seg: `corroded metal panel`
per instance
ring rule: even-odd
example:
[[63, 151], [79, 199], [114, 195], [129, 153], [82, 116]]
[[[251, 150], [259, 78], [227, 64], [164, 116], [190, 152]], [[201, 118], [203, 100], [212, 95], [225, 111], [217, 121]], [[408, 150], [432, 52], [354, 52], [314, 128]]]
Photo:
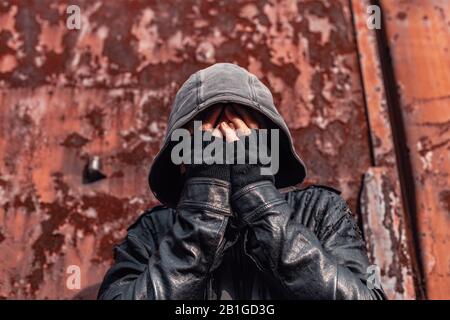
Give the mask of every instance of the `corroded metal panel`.
[[[368, 134], [350, 6], [348, 0], [258, 1], [75, 1], [81, 8], [82, 19], [81, 30], [68, 30], [65, 25], [67, 1], [2, 1], [0, 8], [0, 203], [0, 296], [12, 298], [92, 298], [105, 270], [111, 262], [112, 247], [124, 234], [126, 226], [147, 207], [155, 203], [146, 184], [147, 170], [158, 147], [173, 97], [177, 89], [192, 72], [216, 62], [235, 62], [248, 69], [262, 79], [274, 93], [276, 103], [293, 133], [296, 146], [309, 167], [309, 183], [329, 184], [341, 190], [355, 213], [362, 176], [371, 165]], [[82, 291], [70, 291], [66, 286], [68, 265], [80, 265]], [[88, 162], [99, 156], [105, 178], [96, 181], [83, 178]]]
[[450, 295], [450, 214], [450, 151], [450, 72], [450, 15], [450, 2], [445, 0], [413, 1], [387, 1], [381, 1], [386, 23], [386, 28], [394, 72], [398, 85], [399, 102], [405, 126], [406, 136], [414, 177], [415, 196], [417, 212], [416, 218], [427, 296], [432, 299], [448, 299]]
[[375, 167], [369, 169], [365, 176], [361, 201], [361, 207], [363, 223], [369, 254], [372, 262], [380, 267], [385, 291], [389, 299], [416, 299], [416, 285], [420, 282], [415, 278], [419, 274], [417, 268], [411, 228], [401, 190], [399, 174], [399, 165], [396, 159], [392, 126], [397, 125], [391, 120], [383, 74], [380, 52], [377, 42], [376, 30], [367, 28], [368, 14], [368, 9], [371, 4], [370, 0], [356, 0], [352, 3], [361, 69], [361, 73], [364, 87], [367, 114], [370, 131], [371, 144]]
[[369, 15], [367, 9], [371, 5], [371, 1], [367, 0], [353, 0], [352, 3], [358, 47], [359, 59], [361, 66], [361, 72], [364, 89], [365, 98], [374, 160], [374, 164], [378, 166], [388, 166], [396, 169], [395, 151], [385, 87], [382, 70], [382, 63], [380, 60], [378, 44], [377, 43], [376, 30], [368, 28], [367, 23]]
[[413, 269], [411, 265], [410, 250], [405, 226], [401, 200], [401, 195], [397, 184], [392, 179], [390, 172], [393, 168], [383, 167], [374, 167], [369, 169], [365, 176], [361, 198], [361, 210], [364, 232], [368, 249], [369, 257], [374, 264], [380, 268], [383, 287], [389, 299], [416, 299]]
[[[148, 191], [146, 177], [152, 156], [156, 153], [165, 125], [163, 116], [154, 117], [153, 113], [161, 112], [156, 105], [150, 107], [149, 102], [155, 93], [149, 90], [120, 89], [110, 90], [84, 89], [55, 89], [51, 87], [42, 87], [32, 90], [28, 89], [0, 90], [0, 121], [1, 133], [0, 153], [2, 160], [0, 171], [1, 202], [0, 229], [3, 236], [0, 246], [1, 294], [11, 298], [37, 297], [42, 298], [58, 298], [69, 297], [75, 294], [66, 288], [67, 268], [71, 265], [80, 266], [82, 288], [100, 281], [112, 257], [112, 245], [120, 241], [126, 228], [139, 213], [154, 203]], [[86, 184], [86, 167], [94, 157], [99, 157], [102, 166], [100, 170], [107, 178]]]

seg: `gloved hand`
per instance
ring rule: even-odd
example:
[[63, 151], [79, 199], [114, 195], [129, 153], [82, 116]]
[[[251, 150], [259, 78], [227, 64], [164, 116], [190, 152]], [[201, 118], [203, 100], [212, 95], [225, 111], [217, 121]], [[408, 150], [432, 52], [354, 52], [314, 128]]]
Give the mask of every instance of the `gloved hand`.
[[[230, 166], [230, 178], [232, 194], [233, 194], [248, 185], [260, 181], [267, 180], [275, 182], [273, 175], [262, 174], [261, 170], [263, 166], [259, 157], [259, 129], [252, 129], [250, 135], [241, 136], [239, 141], [232, 142], [236, 145], [235, 161], [233, 165]], [[246, 155], [244, 160], [239, 162], [239, 152]], [[254, 159], [253, 164], [250, 163], [250, 159]], [[268, 149], [270, 146], [264, 146]]]
[[[226, 143], [223, 136], [218, 128], [214, 128], [222, 112], [223, 108], [222, 106], [214, 106], [204, 114], [204, 117], [200, 127], [196, 128], [194, 126], [196, 122], [193, 121], [187, 125], [192, 137], [195, 137], [194, 131], [198, 130], [202, 131], [202, 135], [207, 138], [202, 139], [200, 147], [201, 149], [199, 153], [203, 155], [206, 148], [214, 147], [211, 145], [216, 143], [216, 146], [225, 149]], [[203, 158], [196, 163], [194, 160], [195, 154], [194, 150], [195, 142], [192, 138], [191, 153], [189, 157], [190, 161], [189, 163], [184, 164], [185, 171], [185, 180], [195, 177], [213, 178], [222, 180], [228, 182], [230, 181], [230, 168], [225, 162], [225, 153], [223, 153], [222, 164], [207, 164]]]
[[[258, 181], [267, 180], [274, 182], [273, 175], [262, 174], [261, 170], [263, 166], [259, 157], [259, 129], [261, 122], [252, 117], [249, 112], [244, 109], [237, 109], [230, 105], [223, 106], [219, 105], [212, 108], [206, 115], [201, 128], [191, 130], [203, 130], [205, 134], [213, 135], [212, 141], [202, 141], [202, 152], [213, 143], [218, 143], [219, 139], [223, 139], [220, 143], [224, 157], [223, 164], [195, 164], [192, 157], [191, 164], [186, 165], [186, 177], [207, 177], [220, 179], [226, 181], [231, 182], [232, 193], [236, 192], [247, 185]], [[226, 164], [226, 157], [231, 157], [227, 151], [231, 147], [234, 151], [234, 159], [231, 159], [231, 165]], [[269, 150], [269, 145], [264, 147]], [[250, 159], [255, 160], [250, 163]]]
[[[225, 152], [222, 152], [222, 164], [215, 163], [211, 164], [206, 164], [205, 158], [202, 159], [202, 163], [198, 164], [194, 163], [194, 142], [192, 139], [191, 158], [190, 164], [185, 164], [186, 172], [186, 180], [190, 178], [197, 177], [212, 178], [230, 182], [230, 165], [226, 164], [225, 157]], [[205, 132], [204, 135], [210, 135], [211, 141], [202, 141], [201, 148], [201, 154], [204, 155], [205, 148], [212, 147], [213, 142], [218, 147], [222, 148], [224, 151], [226, 147], [226, 142], [223, 138], [219, 137], [211, 136], [210, 132]], [[206, 152], [207, 154], [210, 152]], [[212, 155], [214, 156], [214, 152]]]

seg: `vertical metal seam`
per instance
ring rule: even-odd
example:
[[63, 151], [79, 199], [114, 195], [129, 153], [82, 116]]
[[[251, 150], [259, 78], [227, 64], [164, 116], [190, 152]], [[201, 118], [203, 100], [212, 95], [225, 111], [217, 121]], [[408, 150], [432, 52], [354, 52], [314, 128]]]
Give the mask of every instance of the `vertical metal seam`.
[[[381, 9], [381, 20], [382, 28], [375, 30], [377, 46], [383, 82], [385, 90], [387, 107], [391, 128], [400, 186], [402, 200], [405, 211], [404, 217], [406, 225], [407, 239], [411, 244], [409, 247], [414, 276], [416, 293], [416, 297], [420, 299], [426, 299], [426, 293], [424, 289], [424, 268], [419, 254], [420, 250], [420, 242], [419, 242], [416, 222], [417, 210], [416, 206], [414, 178], [407, 144], [404, 124], [400, 108], [401, 108], [398, 95], [394, 70], [391, 59], [390, 48], [387, 37], [385, 17]], [[381, 0], [370, 0], [371, 5], [376, 5], [382, 9]]]

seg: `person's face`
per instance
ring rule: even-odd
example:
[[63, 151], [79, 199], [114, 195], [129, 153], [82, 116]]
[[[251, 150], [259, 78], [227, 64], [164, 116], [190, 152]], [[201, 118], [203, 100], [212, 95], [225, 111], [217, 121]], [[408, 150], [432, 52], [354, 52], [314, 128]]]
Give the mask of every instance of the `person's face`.
[[251, 129], [258, 129], [264, 127], [264, 122], [262, 116], [256, 113], [251, 114], [247, 108], [231, 103], [221, 103], [213, 106], [201, 115], [200, 119], [194, 119], [203, 121], [201, 127], [197, 128], [193, 128], [193, 121], [186, 126], [192, 131], [193, 130], [211, 131], [213, 136], [220, 137], [225, 137], [226, 141], [229, 142], [239, 140], [239, 136], [249, 135], [251, 133]]

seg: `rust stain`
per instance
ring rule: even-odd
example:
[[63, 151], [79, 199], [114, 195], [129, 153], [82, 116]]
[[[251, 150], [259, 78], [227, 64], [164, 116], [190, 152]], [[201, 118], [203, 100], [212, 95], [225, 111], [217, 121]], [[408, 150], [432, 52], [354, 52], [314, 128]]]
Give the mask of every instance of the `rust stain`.
[[415, 299], [414, 272], [411, 265], [410, 250], [406, 236], [400, 196], [397, 192], [395, 183], [392, 183], [391, 177], [389, 173], [391, 169], [386, 167], [369, 168], [365, 176], [361, 200], [362, 217], [365, 237], [366, 237], [369, 255], [372, 262], [380, 267], [381, 271], [383, 288], [390, 299]]
[[[353, 211], [358, 215], [358, 196], [363, 175], [372, 165], [370, 140], [375, 147], [376, 165], [391, 167], [395, 164], [390, 131], [375, 129], [385, 127], [388, 120], [384, 112], [378, 120], [366, 111], [350, 2], [346, 0], [254, 1], [237, 1], [231, 5], [225, 1], [78, 1], [82, 15], [82, 30], [68, 30], [65, 26], [67, 2], [46, 0], [23, 2], [13, 0], [0, 3], [0, 155], [2, 159], [0, 169], [0, 296], [11, 298], [92, 298], [97, 285], [111, 261], [112, 245], [120, 241], [128, 224], [156, 201], [148, 190], [146, 174], [164, 133], [170, 106], [177, 90], [190, 74], [215, 62], [235, 62], [255, 73], [272, 90], [277, 105], [293, 133], [296, 147], [308, 164], [310, 175], [307, 183], [328, 184], [342, 190]], [[421, 112], [422, 106], [447, 103], [449, 94], [442, 84], [426, 90], [431, 94], [407, 97], [405, 104], [410, 113]], [[445, 139], [421, 141], [424, 161], [433, 165], [428, 172], [433, 173], [446, 148]], [[82, 184], [82, 173], [88, 160], [95, 155], [101, 158], [106, 178], [89, 184]], [[80, 265], [82, 272], [82, 293], [65, 288], [65, 268], [71, 264]], [[438, 122], [423, 112], [414, 121], [414, 129], [447, 132], [445, 121]], [[387, 272], [389, 278], [402, 279], [404, 284], [409, 279], [401, 260], [396, 260], [395, 268]], [[405, 19], [394, 19], [406, 29], [415, 18], [413, 9], [395, 9], [391, 15], [406, 12]], [[435, 9], [424, 12], [430, 21], [445, 19], [445, 11]], [[382, 88], [378, 82], [375, 91], [369, 93], [375, 103], [384, 103]], [[396, 229], [394, 249], [403, 248], [403, 229]], [[396, 30], [396, 42], [401, 46], [409, 37], [403, 30]], [[384, 223], [402, 226], [402, 220], [395, 215]], [[408, 83], [401, 69], [399, 73], [401, 91]], [[445, 194], [438, 203], [445, 204]]]
[[[448, 68], [450, 61], [448, 50], [450, 43], [449, 31], [450, 19], [449, 15], [450, 5], [448, 1], [433, 0], [421, 2], [419, 7], [414, 1], [393, 2], [389, 1], [380, 1], [386, 18], [386, 30], [391, 52], [393, 69], [398, 85], [399, 102], [406, 132], [414, 176], [415, 195], [417, 207], [416, 222], [419, 235], [420, 254], [423, 266], [427, 296], [432, 299], [444, 299], [449, 297], [450, 279], [450, 253], [448, 249], [450, 237], [449, 226], [450, 221], [445, 204], [445, 195], [450, 186], [450, 168], [449, 157], [450, 133], [449, 129], [450, 111], [448, 104], [450, 93], [450, 82], [448, 76]], [[402, 12], [408, 12], [403, 23], [396, 23], [394, 17], [403, 17]]]
[[62, 145], [69, 148], [79, 148], [83, 146], [90, 141], [77, 133], [73, 133], [69, 135], [68, 135], [61, 144]]
[[[82, 30], [65, 29], [66, 3], [46, 0], [22, 5], [17, 1], [4, 1], [0, 7], [0, 109], [0, 126], [3, 133], [0, 143], [0, 154], [4, 161], [0, 169], [0, 177], [9, 185], [2, 188], [1, 235], [0, 251], [9, 246], [0, 262], [1, 278], [0, 296], [66, 298], [77, 294], [64, 287], [64, 267], [70, 264], [80, 264], [86, 277], [82, 288], [91, 287], [101, 280], [102, 274], [111, 261], [112, 245], [120, 240], [128, 223], [155, 202], [148, 189], [145, 177], [164, 133], [169, 109], [175, 92], [191, 73], [216, 62], [235, 62], [253, 72], [271, 88], [280, 111], [292, 129], [297, 146], [309, 165], [311, 174], [308, 183], [330, 184], [342, 190], [356, 214], [359, 183], [357, 177], [363, 174], [370, 164], [370, 154], [351, 12], [347, 1], [244, 1], [231, 6], [226, 2], [194, 1], [146, 2], [78, 1], [82, 14]], [[82, 173], [88, 160], [95, 155], [101, 158], [106, 179], [87, 184], [82, 184]]]
[[444, 190], [439, 193], [439, 196], [440, 202], [447, 214], [450, 214], [450, 190]]
[[379, 265], [385, 278], [384, 284], [387, 295], [391, 299], [416, 299], [420, 280], [417, 276], [418, 269], [410, 222], [400, 183], [399, 168], [402, 164], [397, 161], [395, 151], [395, 142], [392, 128], [397, 123], [392, 123], [390, 115], [392, 107], [388, 105], [387, 90], [391, 88], [385, 88], [383, 73], [376, 32], [367, 28], [367, 17], [366, 8], [370, 5], [370, 1], [352, 1], [361, 68], [362, 81], [364, 88], [373, 159], [375, 167], [369, 169], [365, 176], [361, 203], [365, 232], [370, 240], [367, 243], [372, 262]]
[[[156, 203], [148, 191], [146, 179], [136, 179], [146, 176], [151, 159], [150, 154], [154, 154], [161, 137], [154, 134], [150, 140], [143, 138], [155, 129], [149, 128], [148, 117], [143, 111], [139, 117], [135, 114], [153, 92], [93, 90], [83, 91], [68, 88], [55, 90], [51, 87], [42, 87], [34, 90], [16, 89], [16, 94], [11, 94], [11, 89], [1, 91], [0, 98], [3, 114], [0, 122], [3, 131], [11, 134], [8, 140], [0, 139], [0, 153], [5, 161], [0, 169], [1, 182], [0, 189], [1, 200], [0, 229], [2, 236], [0, 266], [2, 271], [1, 294], [11, 298], [31, 298], [35, 297], [68, 298], [77, 294], [65, 288], [65, 270], [68, 265], [75, 264], [81, 266], [84, 287], [88, 287], [100, 281], [112, 258], [112, 246], [123, 237], [125, 229], [142, 211]], [[93, 155], [100, 155], [109, 179], [86, 185], [82, 184], [82, 175], [86, 160]], [[119, 159], [119, 155], [128, 154], [132, 158], [133, 145], [139, 145], [144, 140], [145, 156], [139, 161], [127, 166]], [[108, 107], [99, 111], [94, 106], [103, 104]]]

